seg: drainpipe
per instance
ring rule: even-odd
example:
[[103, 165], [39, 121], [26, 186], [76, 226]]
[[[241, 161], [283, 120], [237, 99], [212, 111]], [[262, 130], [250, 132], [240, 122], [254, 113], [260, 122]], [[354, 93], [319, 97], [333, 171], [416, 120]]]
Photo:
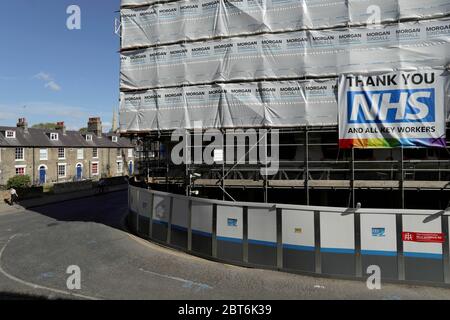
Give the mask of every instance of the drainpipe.
[[112, 176], [111, 171], [111, 149], [108, 149], [108, 175], [109, 177]]
[[32, 171], [33, 175], [33, 185], [36, 185], [36, 181], [35, 166], [36, 165], [35, 162], [35, 147], [32, 148], [33, 158], [32, 156], [33, 160], [33, 167]]

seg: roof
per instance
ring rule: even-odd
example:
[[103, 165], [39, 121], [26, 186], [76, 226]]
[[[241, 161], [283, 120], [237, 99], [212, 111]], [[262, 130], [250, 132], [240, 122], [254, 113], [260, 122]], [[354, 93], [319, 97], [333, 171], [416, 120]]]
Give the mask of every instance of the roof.
[[[92, 133], [87, 133], [92, 135], [92, 141], [86, 141], [86, 135], [76, 131], [71, 131], [67, 130], [65, 134], [60, 130], [28, 128], [26, 133], [24, 128], [16, 127], [6, 127], [0, 126], [0, 147], [46, 147], [50, 148], [55, 147], [82, 147], [87, 148], [91, 147], [106, 148], [133, 148], [134, 146], [128, 138], [118, 136], [117, 142], [113, 142], [111, 138], [114, 134], [103, 134], [99, 137]], [[15, 138], [6, 138], [4, 132], [8, 130], [13, 130], [17, 133]], [[50, 133], [58, 133], [59, 137], [58, 141], [50, 141]]]

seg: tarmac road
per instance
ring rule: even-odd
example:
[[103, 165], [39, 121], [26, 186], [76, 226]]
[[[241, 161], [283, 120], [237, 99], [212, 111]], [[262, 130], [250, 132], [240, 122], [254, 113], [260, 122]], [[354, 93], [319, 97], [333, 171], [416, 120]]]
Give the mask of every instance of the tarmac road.
[[[234, 299], [443, 299], [450, 299], [450, 289], [404, 285], [382, 284], [382, 290], [368, 290], [364, 282], [316, 278], [273, 271], [244, 268], [208, 261], [156, 245], [130, 235], [120, 229], [127, 211], [127, 195], [124, 191], [35, 208], [31, 211], [18, 208], [0, 212], [0, 299], [60, 299]], [[72, 291], [67, 288], [66, 283], [68, 276], [66, 269], [73, 264], [79, 266], [81, 271], [81, 289]]]

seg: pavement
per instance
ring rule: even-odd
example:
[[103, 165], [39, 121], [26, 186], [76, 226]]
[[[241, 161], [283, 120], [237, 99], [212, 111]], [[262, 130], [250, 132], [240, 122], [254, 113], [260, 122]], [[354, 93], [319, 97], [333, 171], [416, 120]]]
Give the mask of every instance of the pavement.
[[[311, 277], [275, 271], [245, 268], [209, 261], [154, 244], [131, 235], [122, 230], [127, 211], [127, 194], [124, 190], [112, 193], [37, 207], [28, 210], [19, 206], [0, 208], [0, 299], [183, 299], [190, 300], [213, 299], [230, 299], [235, 300], [258, 299], [386, 299], [390, 300], [423, 299], [450, 299], [450, 289], [398, 284], [382, 284], [381, 290], [368, 290], [364, 282]], [[66, 282], [71, 274], [66, 273], [68, 266], [77, 265], [81, 271], [81, 290], [69, 290]]]

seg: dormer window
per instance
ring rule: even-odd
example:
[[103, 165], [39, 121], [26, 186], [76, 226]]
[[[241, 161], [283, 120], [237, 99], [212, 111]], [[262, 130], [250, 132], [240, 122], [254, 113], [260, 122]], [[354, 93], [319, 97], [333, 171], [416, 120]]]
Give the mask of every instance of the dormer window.
[[93, 136], [89, 134], [87, 135], [86, 136], [86, 141], [92, 141], [93, 140]]
[[116, 142], [117, 144], [118, 140], [118, 138], [119, 137], [115, 136], [110, 137], [112, 138], [112, 142]]
[[16, 137], [16, 132], [13, 130], [7, 130], [5, 134], [6, 138], [13, 139], [17, 138]]
[[59, 139], [59, 134], [57, 133], [50, 133], [50, 140], [53, 141], [58, 141]]

